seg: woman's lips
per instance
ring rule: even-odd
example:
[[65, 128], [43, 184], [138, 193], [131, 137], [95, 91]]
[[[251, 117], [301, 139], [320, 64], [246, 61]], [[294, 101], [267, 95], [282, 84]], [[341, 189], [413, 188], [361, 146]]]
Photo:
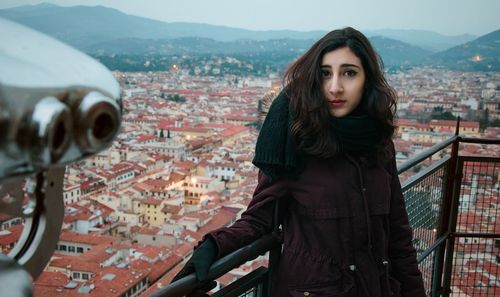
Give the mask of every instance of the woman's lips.
[[346, 102], [346, 100], [331, 100], [333, 101], [329, 101], [329, 105], [333, 108], [339, 108], [343, 106]]

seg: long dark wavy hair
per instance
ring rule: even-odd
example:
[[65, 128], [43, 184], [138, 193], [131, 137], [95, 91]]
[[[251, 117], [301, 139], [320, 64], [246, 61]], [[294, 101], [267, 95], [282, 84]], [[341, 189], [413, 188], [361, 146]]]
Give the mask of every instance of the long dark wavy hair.
[[330, 115], [326, 99], [322, 91], [321, 63], [324, 55], [338, 48], [347, 47], [361, 60], [365, 73], [365, 82], [363, 96], [357, 110], [375, 119], [382, 128], [382, 138], [377, 151], [385, 151], [395, 131], [394, 119], [396, 111], [396, 94], [393, 88], [389, 86], [383, 74], [383, 63], [367, 38], [360, 32], [350, 27], [331, 31], [319, 40], [303, 55], [288, 68], [284, 77], [285, 92], [290, 99], [290, 107], [293, 117], [291, 131], [297, 150], [307, 154], [322, 157], [331, 157], [339, 152], [339, 145], [332, 133], [325, 127], [329, 127]]

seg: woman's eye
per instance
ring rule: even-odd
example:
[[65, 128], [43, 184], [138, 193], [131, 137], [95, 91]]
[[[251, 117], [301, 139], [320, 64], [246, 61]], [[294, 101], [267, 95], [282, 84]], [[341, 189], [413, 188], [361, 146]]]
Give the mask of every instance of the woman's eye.
[[357, 73], [357, 72], [352, 70], [348, 70], [344, 72], [344, 76], [350, 77], [354, 77]]
[[321, 70], [321, 76], [324, 78], [328, 78], [330, 76], [330, 72], [327, 70]]

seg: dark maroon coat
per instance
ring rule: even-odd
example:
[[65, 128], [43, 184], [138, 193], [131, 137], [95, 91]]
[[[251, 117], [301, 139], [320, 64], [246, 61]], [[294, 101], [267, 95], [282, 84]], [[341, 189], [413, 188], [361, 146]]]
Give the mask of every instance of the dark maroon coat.
[[422, 278], [416, 262], [416, 252], [411, 242], [412, 236], [394, 158], [387, 164], [367, 164], [362, 158], [346, 155], [341, 155], [328, 159], [308, 158], [303, 173], [296, 179], [283, 179], [270, 183], [263, 174], [259, 172], [259, 180], [252, 200], [247, 209], [231, 227], [218, 229], [208, 234], [216, 240], [219, 251], [219, 258], [247, 244], [272, 231], [273, 201], [281, 197], [286, 203], [282, 226], [284, 237], [283, 252], [273, 286], [273, 296], [392, 296], [421, 297], [425, 296]]

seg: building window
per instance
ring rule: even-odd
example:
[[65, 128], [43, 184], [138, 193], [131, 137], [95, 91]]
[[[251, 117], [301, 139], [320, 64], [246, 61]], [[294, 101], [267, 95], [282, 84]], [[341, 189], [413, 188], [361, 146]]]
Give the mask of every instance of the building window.
[[59, 247], [60, 251], [67, 251], [67, 246], [65, 245], [60, 245]]
[[75, 247], [73, 246], [69, 246], [68, 248], [68, 252], [76, 253], [75, 252]]
[[77, 272], [73, 272], [73, 279], [80, 279], [80, 273]]
[[85, 250], [81, 247], [77, 247], [76, 252], [79, 253], [83, 253], [84, 251]]
[[89, 279], [89, 275], [86, 273], [82, 273], [82, 279], [84, 280], [88, 280]]

